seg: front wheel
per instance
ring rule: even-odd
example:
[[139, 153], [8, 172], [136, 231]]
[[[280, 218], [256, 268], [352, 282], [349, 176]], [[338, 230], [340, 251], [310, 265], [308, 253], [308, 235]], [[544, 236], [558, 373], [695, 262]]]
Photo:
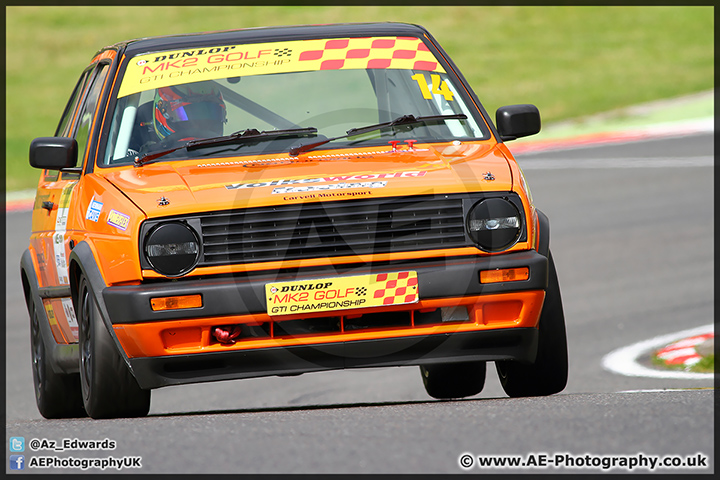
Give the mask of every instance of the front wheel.
[[539, 321], [539, 327], [538, 350], [535, 362], [530, 365], [515, 361], [496, 361], [496, 368], [504, 391], [511, 397], [545, 396], [557, 393], [563, 390], [567, 384], [568, 372], [568, 359], [565, 323], [559, 284], [555, 267], [551, 254], [548, 255], [549, 271], [548, 286], [545, 299]]
[[79, 282], [76, 309], [79, 327], [80, 375], [83, 400], [85, 409], [90, 417], [97, 418], [139, 417], [147, 415], [150, 405], [150, 390], [141, 389], [117, 349], [110, 334], [102, 320], [87, 279], [83, 275]]
[[420, 370], [426, 392], [432, 397], [438, 399], [447, 399], [468, 397], [480, 393], [484, 386], [486, 375], [486, 362], [465, 362], [461, 363], [450, 363], [426, 365], [421, 365]]

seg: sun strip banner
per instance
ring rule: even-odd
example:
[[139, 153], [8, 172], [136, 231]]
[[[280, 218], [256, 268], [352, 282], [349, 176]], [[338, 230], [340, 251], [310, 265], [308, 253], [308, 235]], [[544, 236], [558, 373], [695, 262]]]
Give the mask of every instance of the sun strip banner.
[[417, 272], [413, 271], [389, 273], [284, 282], [266, 284], [267, 313], [274, 316], [371, 307], [415, 303], [419, 301]]
[[310, 71], [347, 69], [401, 69], [446, 72], [419, 37], [365, 37], [290, 41], [254, 44], [208, 47], [153, 53], [136, 56], [130, 60], [119, 93], [120, 97], [156, 88], [185, 83], [231, 77]]

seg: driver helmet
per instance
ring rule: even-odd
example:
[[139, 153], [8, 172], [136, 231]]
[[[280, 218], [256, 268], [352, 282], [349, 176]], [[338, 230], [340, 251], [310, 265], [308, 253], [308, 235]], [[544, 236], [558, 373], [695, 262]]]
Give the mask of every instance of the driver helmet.
[[197, 82], [195, 83], [185, 84], [163, 87], [156, 89], [154, 100], [153, 126], [158, 137], [162, 140], [175, 133], [187, 134], [190, 138], [194, 133], [205, 132], [210, 132], [218, 136], [223, 134], [223, 126], [226, 121], [226, 108], [220, 89], [209, 82]]

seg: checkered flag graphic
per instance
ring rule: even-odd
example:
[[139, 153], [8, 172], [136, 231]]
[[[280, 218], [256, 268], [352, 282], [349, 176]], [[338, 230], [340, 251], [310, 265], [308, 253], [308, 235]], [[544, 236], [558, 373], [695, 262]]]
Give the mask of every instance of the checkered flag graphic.
[[359, 296], [364, 296], [367, 292], [367, 291], [366, 287], [360, 287], [356, 289], [355, 293]]
[[291, 56], [292, 52], [292, 50], [288, 48], [285, 48], [281, 49], [275, 49], [274, 51], [274, 55], [278, 57], [282, 57], [287, 56], [287, 57]]

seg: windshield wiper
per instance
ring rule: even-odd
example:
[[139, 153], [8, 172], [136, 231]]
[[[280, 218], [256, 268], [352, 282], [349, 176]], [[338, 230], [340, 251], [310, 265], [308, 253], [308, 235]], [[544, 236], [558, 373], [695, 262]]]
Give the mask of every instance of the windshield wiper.
[[135, 157], [134, 162], [135, 166], [140, 166], [151, 161], [174, 152], [181, 149], [185, 149], [189, 151], [214, 146], [250, 143], [257, 140], [263, 141], [279, 137], [290, 136], [302, 136], [316, 134], [318, 130], [314, 127], [302, 128], [282, 130], [260, 131], [256, 129], [247, 129], [228, 135], [189, 141], [176, 147], [156, 152], [147, 153], [140, 157]]
[[463, 120], [468, 118], [465, 114], [435, 115], [431, 116], [424, 116], [416, 117], [410, 114], [399, 117], [391, 121], [363, 127], [355, 128], [346, 131], [346, 135], [326, 139], [316, 142], [293, 147], [289, 151], [290, 156], [295, 156], [335, 140], [355, 136], [377, 130], [404, 125], [411, 125], [421, 123], [438, 122], [446, 120], [456, 119]]

